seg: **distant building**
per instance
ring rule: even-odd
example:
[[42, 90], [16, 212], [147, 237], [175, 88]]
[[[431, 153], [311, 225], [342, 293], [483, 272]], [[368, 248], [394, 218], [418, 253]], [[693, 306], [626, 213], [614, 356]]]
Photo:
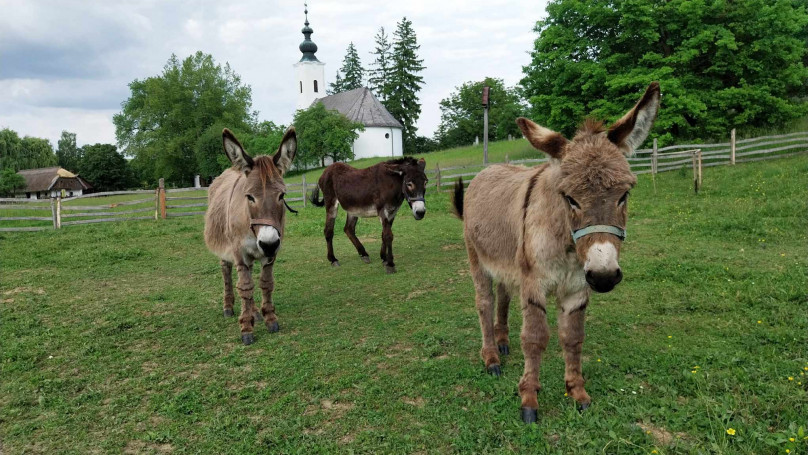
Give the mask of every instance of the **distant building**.
[[26, 184], [25, 188], [16, 192], [13, 197], [31, 199], [54, 198], [60, 195], [67, 197], [81, 196], [93, 187], [85, 180], [79, 176], [58, 166], [54, 167], [22, 170], [17, 173], [25, 179]]
[[312, 29], [307, 18], [307, 9], [305, 9], [306, 17], [302, 31], [305, 38], [299, 47], [302, 54], [301, 60], [294, 65], [298, 95], [297, 110], [306, 109], [316, 102], [321, 102], [328, 110], [336, 110], [351, 120], [363, 124], [365, 129], [353, 143], [354, 159], [373, 157], [395, 157], [403, 155], [403, 127], [366, 87], [326, 96], [325, 91], [324, 68], [325, 64], [319, 61], [315, 55], [318, 46], [311, 40]]

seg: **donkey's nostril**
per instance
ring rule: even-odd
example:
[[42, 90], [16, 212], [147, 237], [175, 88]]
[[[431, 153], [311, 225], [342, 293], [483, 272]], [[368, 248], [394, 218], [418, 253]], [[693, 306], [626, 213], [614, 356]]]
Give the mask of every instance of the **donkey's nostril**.
[[273, 257], [277, 251], [280, 244], [280, 240], [275, 240], [277, 241], [270, 242], [258, 241], [258, 245], [267, 257]]

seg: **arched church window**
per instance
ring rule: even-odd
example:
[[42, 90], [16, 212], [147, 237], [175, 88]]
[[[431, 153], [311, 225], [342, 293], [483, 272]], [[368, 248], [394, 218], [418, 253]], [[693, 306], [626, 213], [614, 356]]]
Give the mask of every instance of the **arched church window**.
[[385, 138], [388, 139], [389, 139], [390, 135], [389, 133], [385, 133]]
[[304, 92], [303, 91], [302, 86], [302, 81], [299, 82], [300, 86], [300, 93]]
[[314, 92], [317, 93], [318, 91], [318, 81], [316, 80], [313, 81]]

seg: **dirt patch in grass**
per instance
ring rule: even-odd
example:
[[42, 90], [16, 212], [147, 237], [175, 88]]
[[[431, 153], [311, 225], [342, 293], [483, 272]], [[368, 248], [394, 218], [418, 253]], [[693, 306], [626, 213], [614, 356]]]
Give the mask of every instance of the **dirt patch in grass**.
[[448, 245], [444, 245], [440, 248], [444, 251], [457, 250], [463, 249], [465, 245], [459, 244], [446, 244]]
[[643, 431], [652, 436], [658, 445], [664, 446], [668, 446], [678, 441], [684, 441], [688, 439], [687, 433], [681, 433], [683, 432], [673, 433], [664, 428], [655, 426], [651, 424], [641, 423], [636, 423]]
[[149, 451], [153, 451], [159, 453], [169, 453], [173, 452], [173, 446], [170, 444], [155, 444], [137, 440], [131, 440], [124, 449], [123, 454], [140, 454]]
[[422, 397], [419, 396], [414, 398], [404, 397], [402, 401], [407, 404], [418, 408], [422, 408], [426, 405], [426, 400]]

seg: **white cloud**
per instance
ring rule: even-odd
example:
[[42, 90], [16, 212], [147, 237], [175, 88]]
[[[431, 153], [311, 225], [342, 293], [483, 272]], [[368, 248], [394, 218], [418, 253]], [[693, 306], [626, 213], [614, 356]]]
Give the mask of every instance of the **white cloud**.
[[[260, 111], [260, 118], [288, 124], [293, 116], [296, 95], [292, 65], [298, 60], [303, 22], [302, 5], [295, 2], [249, 0], [230, 3], [201, 0], [183, 2], [76, 0], [0, 0], [0, 125], [15, 128], [20, 134], [47, 137], [55, 143], [63, 129], [76, 132], [79, 143], [114, 142], [114, 128], [110, 120], [128, 94], [128, 82], [159, 74], [172, 52], [182, 58], [198, 50], [212, 54], [219, 63], [227, 62], [252, 87], [254, 108]], [[309, 4], [309, 18], [318, 48], [317, 57], [326, 64], [326, 82], [332, 81], [350, 41], [355, 43], [366, 68], [370, 62], [374, 34], [383, 25], [390, 36], [403, 15], [412, 21], [421, 48], [419, 53], [427, 68], [423, 74], [426, 84], [421, 91], [422, 114], [418, 124], [420, 134], [432, 135], [440, 120], [439, 101], [464, 82], [490, 76], [503, 78], [508, 85], [516, 84], [522, 76], [520, 68], [528, 63], [534, 37], [531, 28], [543, 15], [546, 2], [493, 0], [486, 2], [416, 0], [396, 2], [320, 0]]]

